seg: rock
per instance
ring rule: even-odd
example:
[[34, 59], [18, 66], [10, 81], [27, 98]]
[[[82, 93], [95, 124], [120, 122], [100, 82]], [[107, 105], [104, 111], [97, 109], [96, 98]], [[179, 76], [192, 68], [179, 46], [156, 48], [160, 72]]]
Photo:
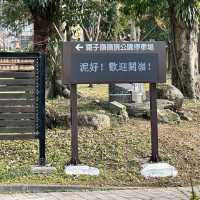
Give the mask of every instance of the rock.
[[172, 85], [168, 84], [164, 83], [166, 84], [158, 84], [157, 87], [157, 97], [160, 99], [167, 99], [174, 102], [174, 109], [176, 110], [180, 110], [182, 106], [184, 99], [184, 97], [182, 93], [179, 89]]
[[63, 96], [67, 98], [70, 98], [70, 90], [68, 88], [64, 88], [63, 91]]
[[[159, 109], [157, 110], [158, 122], [165, 123], [180, 123], [181, 120], [178, 114], [168, 109]], [[149, 113], [148, 111], [147, 116], [150, 117], [150, 112]]]
[[120, 115], [118, 115], [118, 118], [120, 123], [124, 123], [128, 122], [129, 118], [129, 116], [127, 112], [125, 111]]
[[[142, 103], [135, 103], [123, 104], [125, 105], [129, 116], [140, 117], [147, 117], [147, 113], [151, 112], [150, 111], [150, 102], [148, 101], [146, 101]], [[174, 106], [174, 102], [168, 100], [162, 99], [157, 99], [157, 105], [158, 109], [169, 109], [173, 107]]]
[[98, 130], [102, 130], [108, 128], [110, 128], [111, 125], [110, 118], [108, 115], [96, 113], [90, 112], [81, 112], [79, 115], [78, 120], [78, 124], [81, 126], [89, 126], [93, 127]]
[[[78, 115], [78, 124], [81, 126], [86, 126], [93, 127], [96, 129], [101, 130], [107, 128], [108, 128], [111, 126], [110, 117], [104, 113], [106, 112], [101, 110], [99, 113], [93, 112], [79, 112]], [[46, 126], [51, 129], [56, 127], [59, 126], [64, 126], [68, 128], [71, 126], [71, 118], [70, 113], [60, 113], [55, 111], [57, 110], [52, 109], [47, 106], [46, 109]]]
[[56, 114], [53, 109], [49, 108], [51, 107], [46, 106], [46, 121], [45, 119], [46, 123], [46, 127], [50, 129], [54, 128], [56, 125]]
[[[63, 97], [68, 98], [70, 98], [70, 94], [71, 94], [70, 90], [68, 88], [64, 88], [62, 91]], [[86, 98], [90, 98], [88, 97], [84, 94], [80, 92], [77, 92], [77, 97], [80, 98], [84, 98], [82, 99]]]
[[138, 117], [143, 117], [147, 116], [147, 112], [149, 112], [150, 108], [150, 104], [149, 102], [146, 102], [142, 103], [133, 103], [125, 104], [127, 109], [128, 114], [129, 116]]
[[191, 112], [187, 111], [178, 111], [177, 113], [180, 117], [182, 120], [190, 121], [194, 120], [193, 119], [192, 120], [193, 116]]
[[95, 99], [93, 102], [94, 104], [99, 105], [101, 103], [99, 99]]
[[113, 101], [109, 103], [110, 111], [114, 114], [119, 115], [123, 113], [124, 112], [126, 112], [126, 106], [121, 104], [122, 103], [120, 103], [116, 101]]
[[128, 114], [126, 110], [126, 106], [121, 104], [122, 103], [120, 103], [116, 101], [113, 101], [109, 103], [109, 109], [111, 112], [112, 113], [116, 115], [118, 115], [119, 118], [121, 122], [126, 122], [130, 119], [129, 118]]
[[166, 99], [157, 99], [157, 108], [160, 109], [170, 109], [174, 110], [175, 104], [174, 102]]

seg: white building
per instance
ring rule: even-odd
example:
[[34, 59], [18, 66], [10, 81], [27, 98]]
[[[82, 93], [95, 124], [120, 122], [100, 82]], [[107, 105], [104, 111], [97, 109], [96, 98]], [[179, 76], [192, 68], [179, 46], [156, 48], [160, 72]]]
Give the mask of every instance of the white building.
[[[8, 51], [23, 50], [27, 49], [32, 45], [33, 39], [33, 26], [32, 24], [30, 25], [27, 24], [23, 29], [21, 33], [19, 34], [17, 34], [8, 29], [3, 27], [0, 24], [0, 51]], [[0, 16], [2, 12], [2, 7], [5, 0], [0, 0]]]

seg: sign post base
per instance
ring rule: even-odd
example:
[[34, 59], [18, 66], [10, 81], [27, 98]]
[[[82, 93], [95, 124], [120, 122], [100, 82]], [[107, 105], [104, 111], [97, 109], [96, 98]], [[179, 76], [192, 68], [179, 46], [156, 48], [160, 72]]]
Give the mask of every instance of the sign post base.
[[141, 175], [147, 178], [150, 177], [176, 177], [178, 172], [177, 172], [176, 168], [167, 163], [159, 162], [161, 163], [150, 163], [142, 165]]
[[56, 168], [52, 166], [47, 165], [43, 166], [37, 165], [33, 165], [35, 166], [31, 166], [31, 172], [34, 174], [51, 174], [55, 172], [56, 172]]
[[75, 175], [77, 176], [82, 175], [97, 176], [99, 175], [99, 171], [98, 169], [94, 167], [90, 167], [86, 165], [67, 165], [64, 170], [65, 174], [70, 175]]

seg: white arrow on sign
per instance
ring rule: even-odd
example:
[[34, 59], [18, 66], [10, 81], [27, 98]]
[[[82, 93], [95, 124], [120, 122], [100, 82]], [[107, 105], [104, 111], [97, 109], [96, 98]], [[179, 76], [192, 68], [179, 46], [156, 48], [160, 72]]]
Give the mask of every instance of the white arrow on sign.
[[75, 48], [76, 48], [77, 51], [79, 51], [84, 48], [84, 47], [79, 44], [77, 44]]

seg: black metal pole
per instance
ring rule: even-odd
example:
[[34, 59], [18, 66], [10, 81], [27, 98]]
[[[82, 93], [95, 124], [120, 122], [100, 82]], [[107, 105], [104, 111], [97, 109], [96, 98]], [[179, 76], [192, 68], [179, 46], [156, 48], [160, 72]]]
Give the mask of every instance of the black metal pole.
[[72, 151], [70, 164], [76, 165], [80, 163], [78, 156], [78, 123], [77, 106], [77, 85], [75, 84], [71, 84], [70, 98], [71, 108], [71, 151]]
[[156, 162], [158, 161], [158, 129], [157, 112], [157, 96], [156, 83], [150, 83], [150, 109], [151, 127], [151, 144], [152, 150], [151, 161]]
[[39, 113], [39, 165], [44, 166], [45, 166], [46, 162], [45, 147], [45, 73], [46, 61], [46, 57], [44, 53], [40, 53], [39, 56], [39, 103], [38, 101], [39, 105], [38, 111]]

